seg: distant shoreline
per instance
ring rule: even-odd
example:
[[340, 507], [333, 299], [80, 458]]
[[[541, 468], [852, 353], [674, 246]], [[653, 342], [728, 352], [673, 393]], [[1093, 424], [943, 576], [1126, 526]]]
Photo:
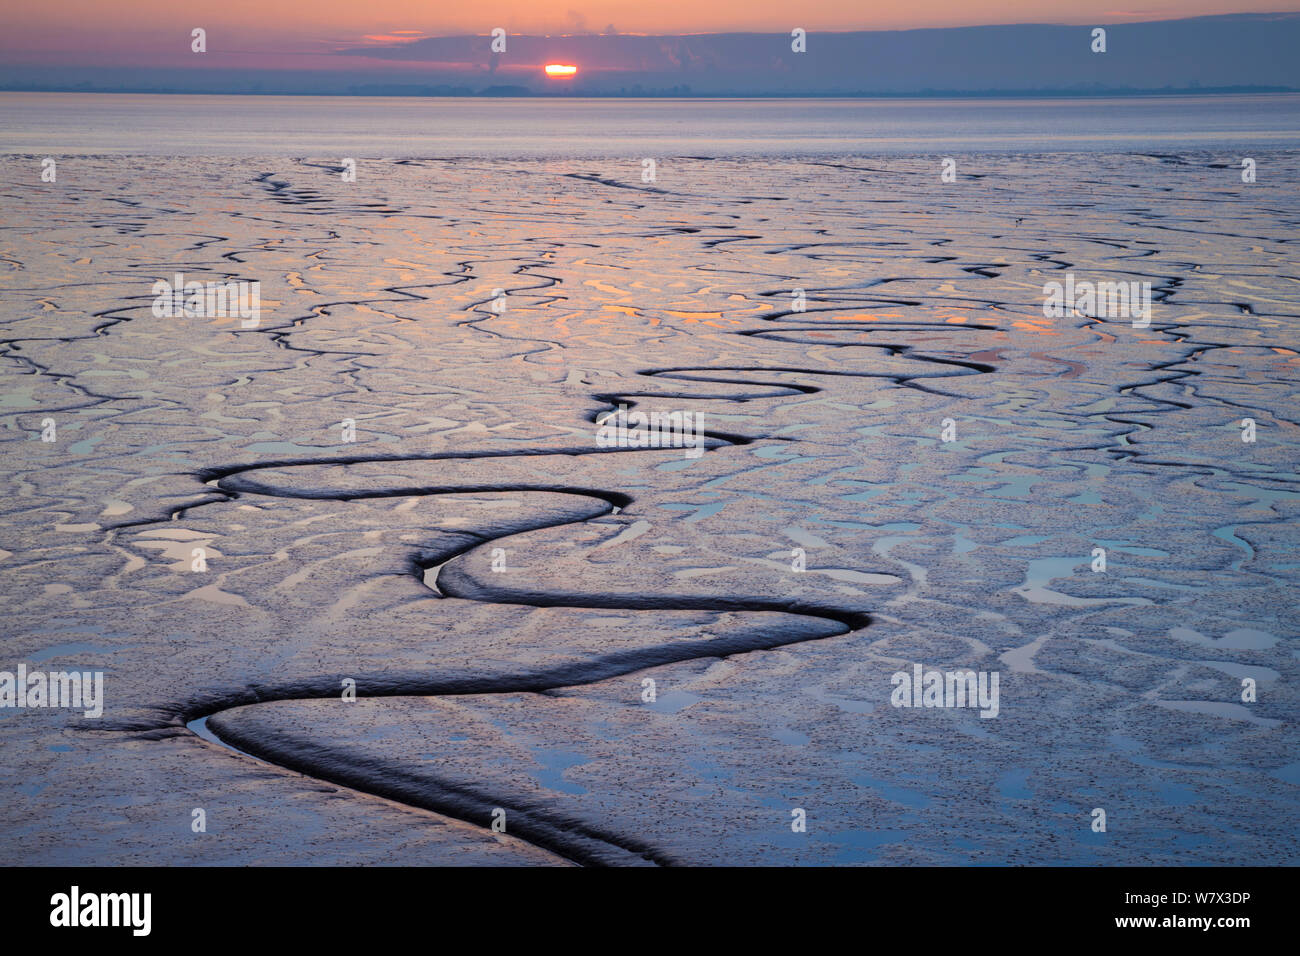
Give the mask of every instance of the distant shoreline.
[[1085, 99], [1089, 98], [1272, 95], [1300, 93], [1300, 88], [1281, 86], [1194, 87], [1149, 89], [1129, 88], [1102, 89], [980, 90], [975, 91], [931, 90], [904, 92], [826, 92], [792, 93], [782, 92], [728, 93], [662, 90], [612, 91], [536, 92], [524, 87], [490, 87], [478, 91], [434, 88], [369, 87], [323, 92], [309, 92], [290, 90], [194, 90], [130, 88], [93, 89], [81, 86], [63, 87], [0, 85], [0, 93], [38, 93], [181, 96], [288, 96], [310, 98], [366, 97], [447, 99], [457, 98], [581, 100], [592, 99], [789, 100], [829, 99], [852, 100], [894, 99]]

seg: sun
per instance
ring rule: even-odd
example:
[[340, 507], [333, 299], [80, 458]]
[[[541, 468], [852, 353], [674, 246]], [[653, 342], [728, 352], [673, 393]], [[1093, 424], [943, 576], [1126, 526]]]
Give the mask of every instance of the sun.
[[578, 69], [576, 65], [556, 64], [547, 64], [544, 68], [546, 75], [551, 78], [559, 78], [572, 77], [577, 73]]

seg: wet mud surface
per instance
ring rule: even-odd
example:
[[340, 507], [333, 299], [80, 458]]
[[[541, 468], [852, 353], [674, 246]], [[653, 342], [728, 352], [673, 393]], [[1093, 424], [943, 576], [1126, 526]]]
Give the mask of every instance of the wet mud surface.
[[[60, 164], [58, 184], [7, 180], [0, 243], [5, 500], [0, 555], [7, 615], [3, 666], [105, 671], [103, 718], [62, 710], [0, 710], [8, 778], [0, 806], [9, 863], [798, 864], [802, 863], [1293, 863], [1300, 802], [1295, 726], [1300, 280], [1296, 270], [1300, 156], [1261, 153], [1259, 182], [1244, 185], [1225, 157], [1184, 155], [958, 157], [958, 182], [943, 185], [930, 157], [799, 161], [664, 160], [653, 188], [640, 182], [640, 162], [363, 160], [350, 184], [331, 160], [82, 158]], [[891, 675], [917, 665], [1000, 673], [1000, 710], [891, 707]], [[1043, 284], [1064, 277], [1152, 284], [1151, 325], [1083, 314], [1044, 318]], [[260, 281], [262, 318], [154, 316], [151, 284], [178, 272], [198, 281]], [[704, 451], [601, 446], [596, 422], [616, 407], [701, 415]], [[191, 832], [192, 808], [206, 809], [208, 832]], [[807, 812], [807, 833], [791, 832], [793, 808]]]

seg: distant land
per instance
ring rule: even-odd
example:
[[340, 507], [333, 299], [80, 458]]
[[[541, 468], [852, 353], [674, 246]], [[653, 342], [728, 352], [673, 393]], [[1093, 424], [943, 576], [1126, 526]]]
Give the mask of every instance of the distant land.
[[[631, 96], [704, 97], [1080, 96], [1294, 92], [1300, 89], [1300, 13], [1230, 15], [1124, 24], [1097, 24], [1106, 30], [1106, 53], [1093, 52], [1092, 26], [1017, 25], [807, 34], [805, 52], [793, 52], [789, 34], [728, 33], [681, 36], [600, 35], [508, 36], [506, 53], [492, 53], [490, 36], [441, 37], [338, 53], [338, 70], [293, 69], [291, 56], [274, 68], [230, 66], [214, 69], [201, 64], [239, 62], [234, 50], [223, 56], [219, 36], [209, 37], [209, 53], [192, 55], [193, 67], [177, 56], [138, 66], [65, 66], [0, 64], [0, 91], [393, 96]], [[540, 67], [549, 62], [577, 63], [580, 73], [571, 80], [547, 80]]]

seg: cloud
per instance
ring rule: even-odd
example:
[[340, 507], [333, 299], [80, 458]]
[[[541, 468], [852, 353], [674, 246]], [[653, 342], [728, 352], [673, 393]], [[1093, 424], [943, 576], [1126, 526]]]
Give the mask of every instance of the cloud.
[[566, 14], [566, 19], [570, 26], [570, 32], [576, 34], [590, 34], [585, 17], [581, 12], [570, 9]]

